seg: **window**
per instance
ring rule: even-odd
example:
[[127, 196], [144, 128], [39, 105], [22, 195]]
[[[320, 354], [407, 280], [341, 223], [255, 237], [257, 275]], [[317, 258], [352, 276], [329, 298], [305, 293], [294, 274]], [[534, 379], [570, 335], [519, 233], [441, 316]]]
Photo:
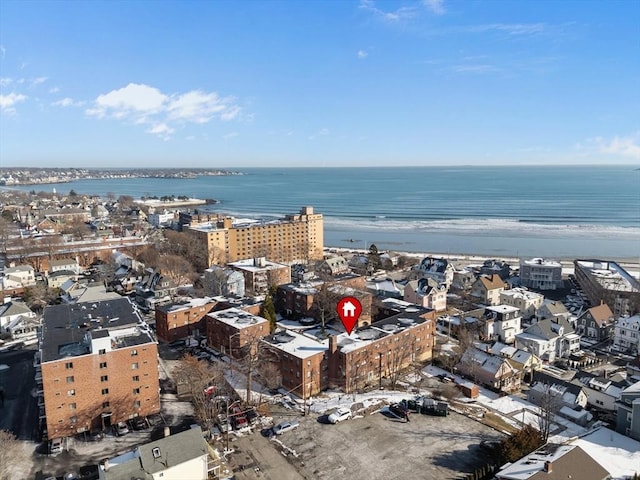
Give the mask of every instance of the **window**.
[[98, 353], [100, 354], [98, 355], [102, 355], [106, 354], [106, 349], [99, 349]]
[[109, 394], [109, 389], [107, 388], [103, 388], [102, 391], [102, 395], [106, 395]]
[[107, 368], [107, 362], [101, 362], [99, 366], [100, 370], [101, 369]]
[[140, 388], [134, 388], [133, 390], [133, 394], [140, 394]]
[[70, 396], [75, 396], [75, 389], [70, 389], [72, 390], [68, 390], [67, 395]]
[[67, 376], [66, 378], [66, 382], [69, 383], [74, 383], [74, 376]]
[[70, 423], [74, 424], [77, 423], [77, 416], [74, 416], [70, 417]]
[[132, 377], [132, 381], [137, 382], [141, 381], [140, 380], [139, 376], [137, 375], [136, 375]]
[[110, 402], [108, 401], [106, 401], [102, 403], [102, 408], [104, 409], [109, 408], [110, 404]]
[[140, 408], [141, 404], [142, 403], [138, 400], [135, 400], [133, 404], [134, 408]]
[[69, 407], [71, 410], [75, 410], [77, 406], [76, 403], [71, 403], [70, 402]]
[[100, 377], [100, 381], [103, 382], [109, 381], [108, 380], [108, 375], [104, 375]]
[[66, 362], [65, 364], [65, 368], [68, 369], [72, 369], [73, 367], [73, 362]]
[[130, 368], [134, 369], [138, 369], [139, 365], [136, 361], [135, 363], [132, 363], [132, 367]]

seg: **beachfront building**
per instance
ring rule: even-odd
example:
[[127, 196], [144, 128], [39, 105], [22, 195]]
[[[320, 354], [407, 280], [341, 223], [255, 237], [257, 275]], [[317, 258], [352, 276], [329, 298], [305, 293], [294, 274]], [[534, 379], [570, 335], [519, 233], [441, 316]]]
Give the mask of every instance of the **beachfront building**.
[[520, 260], [520, 282], [521, 286], [541, 290], [553, 290], [563, 288], [564, 284], [562, 277], [562, 265], [558, 261], [540, 258], [536, 258], [529, 260]]
[[519, 309], [523, 319], [527, 320], [535, 316], [536, 311], [542, 304], [544, 300], [544, 296], [538, 293], [522, 288], [515, 288], [500, 292], [500, 304], [513, 306]]
[[635, 315], [632, 317], [620, 317], [614, 327], [614, 347], [620, 351], [628, 353], [632, 355], [636, 355], [640, 354], [640, 315]]
[[44, 407], [41, 414], [49, 438], [65, 437], [93, 429], [105, 429], [118, 422], [127, 420], [136, 416], [147, 416], [160, 411], [157, 343], [144, 325], [133, 304], [126, 298], [120, 298], [98, 302], [56, 305], [45, 308], [40, 341], [40, 349], [37, 354], [36, 381], [41, 387]]
[[268, 260], [264, 257], [257, 257], [259, 258], [245, 259], [228, 263], [228, 267], [239, 272], [243, 275], [245, 290], [255, 295], [262, 295], [268, 293], [271, 288], [291, 282], [291, 268], [289, 265], [273, 262]]
[[453, 266], [445, 259], [438, 259], [431, 257], [426, 257], [414, 268], [420, 273], [423, 278], [429, 278], [435, 281], [439, 284], [444, 284], [448, 290], [453, 281], [454, 271]]
[[575, 280], [587, 296], [591, 305], [598, 305], [605, 302], [616, 316], [626, 315], [630, 316], [640, 312], [640, 282], [616, 262], [601, 260], [574, 260]]
[[303, 207], [299, 214], [287, 215], [283, 220], [261, 221], [226, 217], [216, 221], [202, 224], [190, 225], [187, 231], [202, 245], [206, 252], [208, 265], [223, 264], [249, 258], [264, 257], [274, 262], [280, 262], [288, 264], [299, 262], [305, 263], [316, 260], [322, 260], [324, 244], [323, 235], [323, 214], [314, 213], [313, 207]]

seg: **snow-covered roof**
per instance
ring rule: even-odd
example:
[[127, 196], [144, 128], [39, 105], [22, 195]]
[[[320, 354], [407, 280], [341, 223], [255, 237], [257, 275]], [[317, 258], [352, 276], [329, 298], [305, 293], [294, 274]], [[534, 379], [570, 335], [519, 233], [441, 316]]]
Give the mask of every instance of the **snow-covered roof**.
[[268, 322], [264, 317], [257, 316], [235, 307], [210, 313], [209, 316], [214, 318], [221, 322], [231, 326], [239, 330], [255, 325]]
[[280, 332], [265, 338], [268, 343], [277, 349], [295, 356], [302, 359], [315, 355], [319, 353], [323, 353], [328, 350], [328, 340], [319, 341], [315, 338], [290, 330]]
[[640, 442], [627, 437], [607, 428], [601, 427], [576, 440], [571, 443], [580, 447], [591, 457], [610, 473], [612, 480], [620, 480], [631, 478], [640, 468]]

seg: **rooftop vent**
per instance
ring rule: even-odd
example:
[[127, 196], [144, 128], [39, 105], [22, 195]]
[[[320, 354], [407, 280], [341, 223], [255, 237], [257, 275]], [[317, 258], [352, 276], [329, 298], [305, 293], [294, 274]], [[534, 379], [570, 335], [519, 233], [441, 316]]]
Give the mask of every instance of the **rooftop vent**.
[[161, 456], [161, 452], [159, 447], [156, 447], [152, 449], [152, 454], [154, 459], [160, 458]]

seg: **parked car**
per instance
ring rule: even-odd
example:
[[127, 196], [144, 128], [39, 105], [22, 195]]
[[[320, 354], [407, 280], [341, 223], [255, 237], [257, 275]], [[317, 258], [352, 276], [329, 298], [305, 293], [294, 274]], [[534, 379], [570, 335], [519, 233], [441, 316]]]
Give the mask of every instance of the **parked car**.
[[401, 404], [395, 403], [397, 404], [391, 404], [388, 408], [391, 413], [397, 417], [402, 419], [407, 418], [408, 414], [408, 410]]
[[63, 452], [63, 439], [59, 438], [55, 439], [52, 439], [50, 443], [50, 454], [52, 455], [56, 455]]
[[124, 422], [119, 422], [114, 426], [115, 434], [118, 436], [123, 436], [129, 433], [129, 429], [126, 423]]
[[285, 421], [281, 422], [273, 427], [272, 426], [272, 431], [274, 435], [280, 435], [292, 430], [299, 426], [299, 422], [294, 420], [292, 421]]
[[135, 417], [132, 421], [132, 425], [135, 431], [136, 430], [143, 430], [149, 427], [148, 426], [146, 419], [143, 417]]
[[185, 341], [183, 340], [176, 340], [170, 343], [169, 342], [169, 347], [172, 348], [177, 348], [184, 347], [185, 345]]
[[328, 416], [328, 421], [333, 424], [339, 423], [344, 420], [350, 419], [352, 416], [351, 410], [345, 407], [341, 407], [334, 412]]
[[101, 431], [97, 430], [94, 430], [90, 432], [90, 440], [93, 441], [100, 441], [104, 439], [104, 435]]

